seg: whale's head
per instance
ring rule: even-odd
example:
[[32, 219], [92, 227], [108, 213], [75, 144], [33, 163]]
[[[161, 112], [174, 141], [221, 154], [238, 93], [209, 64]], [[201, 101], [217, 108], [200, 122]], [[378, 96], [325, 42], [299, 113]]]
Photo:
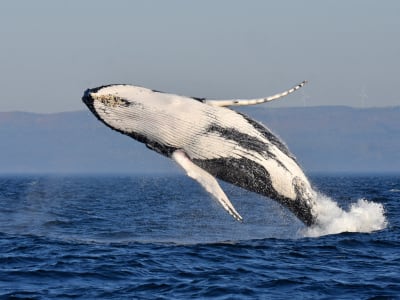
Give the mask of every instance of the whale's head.
[[92, 113], [93, 113], [97, 116], [102, 116], [107, 113], [112, 118], [114, 114], [118, 114], [121, 109], [124, 110], [134, 104], [135, 104], [135, 101], [129, 100], [129, 97], [120, 94], [121, 89], [117, 88], [123, 86], [108, 85], [110, 86], [103, 86], [91, 89], [87, 89], [84, 93], [82, 100], [88, 107]]
[[109, 85], [85, 90], [82, 100], [93, 114], [106, 125], [112, 129], [129, 136], [139, 141], [147, 144], [148, 146], [156, 143], [161, 145], [165, 148], [170, 144], [163, 140], [164, 137], [174, 135], [179, 126], [175, 126], [174, 117], [185, 109], [180, 100], [173, 95], [137, 86], [120, 84], [118, 85]]
[[100, 120], [108, 126], [122, 133], [131, 135], [140, 132], [143, 126], [148, 126], [148, 112], [151, 105], [151, 100], [146, 99], [139, 94], [143, 93], [146, 89], [138, 87], [126, 85], [109, 85], [85, 90], [82, 100], [93, 114]]

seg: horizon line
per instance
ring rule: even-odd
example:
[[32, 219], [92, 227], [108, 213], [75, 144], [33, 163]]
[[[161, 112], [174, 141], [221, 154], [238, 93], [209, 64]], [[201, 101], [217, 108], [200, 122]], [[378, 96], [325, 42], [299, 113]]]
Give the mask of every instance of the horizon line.
[[[379, 109], [388, 109], [399, 108], [400, 104], [398, 105], [376, 106], [370, 106], [364, 107], [345, 105], [333, 105], [317, 105], [299, 106], [301, 105], [293, 106], [268, 106], [268, 109], [304, 109], [311, 108], [309, 109], [318, 108], [347, 108], [360, 110]], [[49, 115], [53, 114], [74, 113], [83, 112], [87, 111], [84, 109], [79, 110], [67, 110], [63, 111], [45, 112], [31, 111], [17, 110], [8, 110], [0, 111], [0, 113], [21, 113], [32, 114]], [[262, 107], [263, 110], [267, 108], [260, 105], [256, 107]], [[239, 109], [248, 108], [245, 106]], [[255, 109], [254, 105], [251, 109]], [[234, 110], [236, 109], [231, 109]]]

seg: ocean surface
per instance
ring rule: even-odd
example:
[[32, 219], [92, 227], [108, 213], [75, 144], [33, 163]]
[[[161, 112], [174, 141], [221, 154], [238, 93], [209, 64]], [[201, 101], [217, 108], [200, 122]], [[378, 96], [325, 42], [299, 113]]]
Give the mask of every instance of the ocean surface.
[[275, 202], [263, 197], [223, 183], [223, 189], [244, 219], [243, 223], [235, 222], [197, 183], [182, 175], [66, 176], [44, 175], [10, 176], [2, 175], [0, 179], [0, 299], [267, 299], [400, 299], [400, 175], [314, 175], [309, 178], [322, 196], [320, 206], [325, 208], [323, 225], [308, 229], [290, 213]]

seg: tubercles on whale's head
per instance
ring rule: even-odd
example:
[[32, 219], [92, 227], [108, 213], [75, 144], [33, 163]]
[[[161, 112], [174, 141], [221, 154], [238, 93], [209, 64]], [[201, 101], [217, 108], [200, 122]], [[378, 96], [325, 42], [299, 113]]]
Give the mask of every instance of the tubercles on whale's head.
[[141, 121], [140, 117], [142, 109], [142, 104], [130, 98], [126, 95], [121, 95], [121, 90], [126, 86], [122, 85], [111, 85], [85, 90], [82, 100], [93, 114], [100, 120], [108, 126], [115, 130], [125, 133], [130, 134], [134, 133], [140, 126]]
[[92, 98], [100, 102], [104, 105], [108, 107], [115, 107], [113, 108], [120, 106], [124, 107], [128, 107], [130, 105], [129, 101], [128, 101], [117, 96], [110, 94], [98, 95], [94, 94], [96, 95], [92, 95]]
[[82, 98], [83, 102], [90, 108], [93, 113], [94, 106], [94, 102], [97, 101], [99, 102], [106, 107], [114, 108], [119, 107], [126, 107], [130, 106], [130, 102], [127, 100], [122, 98], [117, 95], [110, 93], [98, 93], [98, 91], [102, 88], [96, 88], [94, 89], [87, 89], [84, 93], [83, 97]]

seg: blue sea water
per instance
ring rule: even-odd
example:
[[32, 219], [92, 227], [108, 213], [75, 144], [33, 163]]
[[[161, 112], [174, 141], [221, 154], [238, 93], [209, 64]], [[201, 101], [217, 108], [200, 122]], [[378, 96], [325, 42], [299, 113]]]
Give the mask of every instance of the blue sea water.
[[311, 177], [313, 184], [323, 193], [335, 199], [342, 208], [347, 209], [361, 198], [384, 205], [387, 225], [385, 229], [367, 233], [353, 232], [307, 237], [305, 227], [289, 212], [273, 201], [227, 184], [221, 185], [243, 218], [243, 223], [236, 222], [193, 181], [181, 175], [167, 176], [56, 176], [0, 176], [0, 299], [205, 299], [373, 299], [400, 299], [400, 176], [390, 175], [351, 175], [316, 175]]

